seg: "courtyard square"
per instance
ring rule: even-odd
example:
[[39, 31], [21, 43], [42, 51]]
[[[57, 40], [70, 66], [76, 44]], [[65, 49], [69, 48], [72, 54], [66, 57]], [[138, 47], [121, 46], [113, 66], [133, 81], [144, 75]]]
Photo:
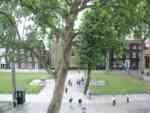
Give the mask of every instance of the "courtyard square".
[[150, 113], [150, 0], [0, 0], [0, 113]]
[[[114, 95], [92, 95], [92, 99], [91, 100], [85, 95], [83, 95], [83, 87], [81, 87], [77, 86], [76, 81], [84, 76], [84, 72], [82, 70], [79, 74], [78, 71], [69, 71], [67, 80], [72, 80], [73, 84], [73, 86], [68, 89], [68, 93], [66, 94], [64, 94], [64, 96], [62, 104], [61, 113], [74, 113], [79, 112], [77, 113], [82, 113], [82, 107], [86, 107], [86, 113], [132, 113], [144, 113], [149, 111], [150, 107], [149, 105], [150, 101], [150, 95], [148, 94], [130, 94], [128, 95], [130, 99], [130, 103], [127, 103], [126, 100], [126, 95], [115, 95], [116, 100], [117, 102], [116, 106], [114, 106], [112, 105], [112, 101], [114, 97]], [[20, 105], [14, 109], [6, 111], [6, 112], [3, 113], [34, 113], [32, 112], [46, 113], [46, 112], [48, 105], [52, 98], [52, 93], [54, 89], [54, 81], [52, 80], [48, 81], [47, 82], [47, 83], [43, 90], [38, 94], [31, 94], [26, 96], [26, 102], [24, 105]], [[0, 95], [0, 100], [1, 100], [12, 101], [11, 95]], [[70, 98], [73, 97], [73, 99], [72, 108], [70, 108], [69, 98]], [[83, 101], [82, 106], [79, 106], [78, 101], [78, 100], [80, 97]], [[66, 81], [66, 86], [68, 86], [67, 83]], [[9, 96], [9, 100], [8, 99]]]

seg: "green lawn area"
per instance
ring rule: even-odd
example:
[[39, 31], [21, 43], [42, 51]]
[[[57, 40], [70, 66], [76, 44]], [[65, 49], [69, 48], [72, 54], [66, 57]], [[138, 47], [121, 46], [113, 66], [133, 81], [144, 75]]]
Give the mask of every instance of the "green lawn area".
[[[45, 77], [48, 77], [48, 74], [45, 72], [20, 72], [16, 73], [17, 88], [18, 87], [20, 87], [25, 89], [27, 93], [38, 93], [40, 91], [41, 87], [39, 86], [35, 86], [31, 85], [33, 86], [29, 85], [29, 84], [32, 80]], [[5, 93], [11, 93], [12, 89], [12, 82], [11, 73], [9, 72], [0, 72], [0, 94]]]
[[106, 84], [102, 86], [103, 85], [90, 85], [90, 87], [89, 87], [92, 93], [93, 92], [95, 94], [119, 94], [136, 93], [143, 93], [149, 90], [150, 88], [150, 82], [147, 82], [138, 78], [134, 77], [129, 75], [124, 72], [118, 71], [110, 72], [109, 74], [105, 72], [99, 71], [93, 71], [91, 75], [91, 80], [105, 80], [106, 82]]

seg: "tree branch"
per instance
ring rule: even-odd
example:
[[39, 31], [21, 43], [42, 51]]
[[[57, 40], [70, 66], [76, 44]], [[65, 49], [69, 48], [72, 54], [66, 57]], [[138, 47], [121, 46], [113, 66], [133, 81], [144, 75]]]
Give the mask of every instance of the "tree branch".
[[16, 25], [16, 22], [12, 20], [16, 20], [14, 19], [13, 18], [13, 17], [6, 13], [2, 11], [0, 11], [0, 15], [1, 14], [7, 18], [10, 23], [15, 29], [16, 32], [19, 39], [20, 41], [21, 37], [19, 33], [18, 29]]
[[78, 6], [78, 11], [76, 12], [79, 12], [87, 8], [90, 8], [94, 5], [88, 5], [88, 3], [92, 0], [82, 0], [82, 1], [79, 7]]
[[[6, 46], [11, 43], [11, 44], [16, 45], [17, 45], [17, 48], [22, 48], [26, 49], [34, 54], [34, 57], [35, 55], [37, 59], [40, 60], [40, 55], [35, 51], [34, 50], [34, 49], [29, 47], [29, 44], [23, 43], [18, 43], [18, 41], [14, 40], [16, 41], [12, 41], [6, 40], [7, 42], [4, 43], [4, 41], [3, 44], [5, 46]], [[16, 32], [19, 39], [20, 40], [21, 40], [21, 36], [20, 35], [16, 24], [15, 21], [12, 21], [16, 19], [13, 19], [13, 17], [6, 13], [2, 11], [0, 11], [0, 14], [7, 18], [10, 23], [15, 29]], [[48, 73], [50, 73], [55, 77], [53, 72], [51, 71], [50, 70], [48, 66], [45, 66], [45, 61], [43, 58], [42, 63], [43, 67], [45, 68]], [[51, 27], [52, 27], [57, 31], [59, 30], [54, 26], [51, 25]], [[1, 40], [3, 41], [5, 40]]]
[[33, 55], [39, 60], [37, 61], [41, 61], [42, 65], [49, 74], [52, 74], [53, 77], [56, 78], [55, 73], [50, 69], [50, 65], [46, 65], [46, 61], [45, 60], [47, 59], [40, 59], [40, 56], [37, 51], [34, 51], [34, 49], [29, 47], [28, 44], [23, 46], [25, 47], [24, 48], [33, 53]]
[[66, 4], [70, 6], [72, 4], [70, 0], [65, 0], [65, 2], [68, 3]]
[[78, 9], [78, 13], [79, 12], [85, 9], [91, 8], [95, 5], [84, 5]]

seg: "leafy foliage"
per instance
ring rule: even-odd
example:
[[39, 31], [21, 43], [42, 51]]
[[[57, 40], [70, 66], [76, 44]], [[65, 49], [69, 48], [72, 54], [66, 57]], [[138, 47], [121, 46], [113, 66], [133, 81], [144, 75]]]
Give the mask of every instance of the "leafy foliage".
[[[121, 37], [122, 33], [120, 28], [123, 23], [117, 23], [119, 19], [123, 19], [120, 17], [114, 17], [114, 16], [116, 12], [110, 11], [113, 9], [106, 7], [96, 7], [92, 9], [87, 11], [86, 12], [83, 19], [82, 20], [83, 22], [81, 26], [80, 27], [79, 50], [79, 54], [81, 59], [81, 63], [89, 64], [95, 64], [99, 63], [103, 61], [104, 63], [104, 58], [106, 49], [112, 49], [110, 48], [118, 49], [122, 43], [123, 42], [123, 38]], [[122, 32], [125, 33], [125, 32], [126, 31]]]

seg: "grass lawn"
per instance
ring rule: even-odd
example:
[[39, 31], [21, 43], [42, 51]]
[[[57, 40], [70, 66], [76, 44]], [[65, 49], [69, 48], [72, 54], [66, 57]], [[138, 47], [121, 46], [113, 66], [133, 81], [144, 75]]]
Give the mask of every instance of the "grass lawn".
[[[48, 77], [48, 74], [45, 72], [46, 73], [42, 72], [36, 72], [38, 73], [34, 72], [30, 72], [32, 73], [26, 72], [20, 72], [16, 73], [17, 88], [18, 87], [26, 88], [25, 89], [28, 94], [29, 93], [38, 93], [40, 91], [41, 87], [39, 86], [33, 86], [29, 85], [30, 82], [35, 79], [46, 77]], [[3, 93], [11, 93], [12, 89], [12, 82], [11, 73], [9, 72], [0, 72], [0, 94]]]
[[143, 93], [149, 90], [150, 88], [150, 82], [147, 82], [143, 80], [137, 78], [124, 73], [125, 72], [117, 71], [111, 72], [108, 74], [104, 72], [100, 71], [93, 71], [91, 75], [91, 80], [105, 80], [106, 82], [106, 84], [102, 86], [103, 85], [90, 85], [90, 87], [89, 87], [91, 91], [95, 94], [119, 94], [136, 93]]

